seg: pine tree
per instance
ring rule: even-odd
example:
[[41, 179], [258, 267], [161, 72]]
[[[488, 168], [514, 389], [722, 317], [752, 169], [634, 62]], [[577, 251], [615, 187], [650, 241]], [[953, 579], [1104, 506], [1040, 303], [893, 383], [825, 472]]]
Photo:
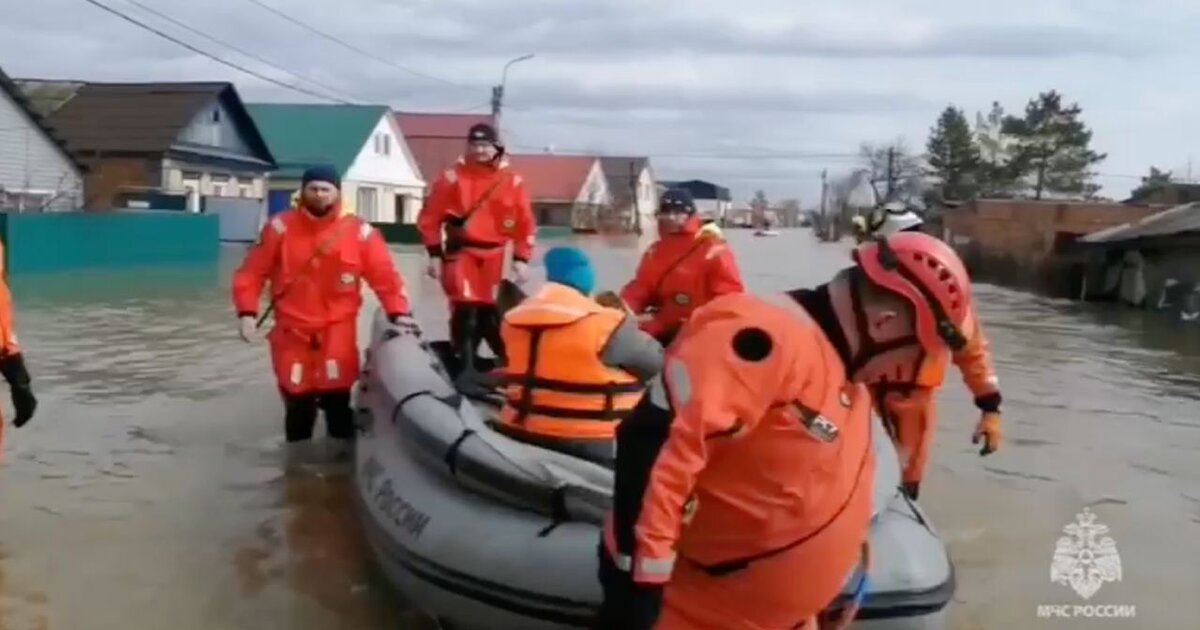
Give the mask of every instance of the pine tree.
[[1092, 182], [1090, 167], [1104, 160], [1107, 156], [1090, 150], [1092, 132], [1079, 120], [1082, 109], [1076, 103], [1064, 107], [1061, 95], [1052, 90], [1030, 100], [1023, 117], [1006, 116], [1002, 130], [1017, 141], [1010, 165], [1011, 173], [1030, 178], [1034, 199], [1041, 199], [1047, 193], [1059, 196], [1091, 196], [1100, 188]]
[[980, 152], [980, 161], [977, 177], [980, 197], [1004, 198], [1011, 196], [1019, 182], [1009, 166], [1012, 156], [1014, 143], [1012, 138], [1003, 134], [1004, 109], [998, 102], [994, 102], [987, 116], [976, 113], [974, 137]]
[[948, 106], [940, 116], [929, 137], [927, 147], [928, 174], [936, 179], [943, 199], [963, 200], [975, 197], [979, 187], [980, 152], [972, 136], [971, 130], [963, 113], [953, 106]]

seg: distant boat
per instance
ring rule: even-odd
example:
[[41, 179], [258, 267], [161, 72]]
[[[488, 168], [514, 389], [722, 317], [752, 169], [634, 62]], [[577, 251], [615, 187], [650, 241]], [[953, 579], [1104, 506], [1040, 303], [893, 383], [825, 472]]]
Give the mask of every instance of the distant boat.
[[753, 234], [754, 236], [765, 237], [772, 237], [777, 236], [781, 233], [779, 231], [767, 228], [768, 229], [760, 229], [756, 230]]

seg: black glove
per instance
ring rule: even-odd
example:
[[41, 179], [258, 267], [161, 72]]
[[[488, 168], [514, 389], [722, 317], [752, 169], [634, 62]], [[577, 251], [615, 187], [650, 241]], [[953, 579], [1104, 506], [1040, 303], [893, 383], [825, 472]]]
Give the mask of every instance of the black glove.
[[415, 318], [409, 313], [401, 313], [397, 314], [388, 314], [388, 321], [397, 328], [414, 336], [420, 337], [422, 332], [419, 324]]
[[628, 572], [622, 571], [616, 566], [602, 545], [599, 550], [600, 562], [599, 576], [603, 591], [604, 598], [599, 612], [590, 630], [651, 630], [657, 622], [661, 611], [664, 588], [660, 585], [645, 585], [635, 583]]
[[0, 358], [0, 372], [9, 384], [13, 403], [16, 414], [14, 424], [18, 429], [28, 423], [34, 415], [37, 407], [37, 400], [31, 389], [31, 379], [26, 367], [21, 352]]

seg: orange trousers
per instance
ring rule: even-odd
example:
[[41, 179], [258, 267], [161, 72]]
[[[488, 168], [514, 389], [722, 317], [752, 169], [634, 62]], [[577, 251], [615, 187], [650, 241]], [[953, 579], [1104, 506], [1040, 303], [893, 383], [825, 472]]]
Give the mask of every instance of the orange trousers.
[[277, 324], [268, 335], [274, 372], [280, 389], [290, 394], [298, 395], [321, 392], [351, 390], [359, 375], [359, 362], [357, 342], [357, 324], [355, 320], [348, 320], [315, 330], [303, 329]]
[[936, 408], [935, 389], [917, 387], [908, 392], [888, 391], [878, 397], [881, 416], [896, 446], [902, 467], [902, 483], [921, 483], [931, 452], [936, 423]]
[[504, 273], [504, 247], [493, 249], [465, 249], [446, 258], [443, 265], [441, 280], [443, 290], [451, 304], [467, 303], [484, 304], [495, 304], [498, 289]]

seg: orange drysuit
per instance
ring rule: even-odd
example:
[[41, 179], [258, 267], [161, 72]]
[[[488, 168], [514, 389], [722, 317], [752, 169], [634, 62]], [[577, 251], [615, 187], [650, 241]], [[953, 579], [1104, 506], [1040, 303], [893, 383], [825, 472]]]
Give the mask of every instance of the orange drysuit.
[[443, 289], [451, 303], [494, 304], [498, 286], [504, 275], [504, 247], [511, 240], [514, 260], [528, 263], [532, 255], [536, 233], [536, 224], [528, 192], [520, 176], [511, 171], [503, 157], [496, 164], [479, 164], [460, 159], [454, 167], [443, 172], [432, 186], [430, 194], [417, 219], [417, 226], [429, 255], [443, 260], [441, 279]]
[[[7, 283], [4, 246], [0, 242], [0, 358], [19, 354], [20, 350], [15, 332], [14, 325], [12, 297]], [[2, 412], [0, 412], [0, 449], [3, 445], [5, 423]]]
[[915, 495], [930, 456], [936, 421], [936, 390], [943, 384], [949, 363], [953, 362], [960, 369], [964, 382], [974, 396], [976, 404], [983, 412], [998, 412], [1000, 401], [998, 382], [988, 348], [988, 342], [977, 316], [972, 312], [962, 328], [967, 342], [961, 351], [952, 353], [948, 350], [927, 356], [920, 367], [914, 385], [884, 385], [875, 388], [879, 412], [895, 443], [903, 466], [902, 480], [910, 489], [910, 495]]
[[262, 230], [259, 242], [252, 248], [233, 278], [233, 300], [239, 316], [256, 316], [264, 283], [269, 280], [271, 300], [275, 308], [275, 325], [268, 335], [275, 374], [281, 389], [288, 394], [346, 391], [352, 387], [359, 374], [356, 320], [362, 305], [362, 281], [369, 283], [389, 317], [410, 312], [403, 279], [395, 268], [385, 241], [375, 228], [353, 215], [343, 215], [336, 206], [325, 217], [316, 217], [305, 210], [289, 210], [275, 215]]
[[813, 618], [829, 605], [863, 562], [871, 513], [875, 457], [871, 442], [870, 397], [864, 386], [846, 381], [844, 364], [822, 331], [799, 305], [784, 296], [769, 300], [742, 293], [718, 297], [692, 315], [667, 353], [665, 367], [633, 414], [619, 426], [613, 509], [605, 524], [601, 554], [601, 579], [606, 593], [599, 627], [615, 630], [771, 630], [814, 627]]
[[701, 223], [698, 217], [692, 216], [681, 232], [664, 235], [643, 254], [634, 277], [620, 292], [620, 297], [636, 315], [653, 310], [651, 317], [642, 322], [642, 329], [667, 345], [694, 310], [718, 296], [745, 290], [733, 253], [723, 239], [697, 238]]

